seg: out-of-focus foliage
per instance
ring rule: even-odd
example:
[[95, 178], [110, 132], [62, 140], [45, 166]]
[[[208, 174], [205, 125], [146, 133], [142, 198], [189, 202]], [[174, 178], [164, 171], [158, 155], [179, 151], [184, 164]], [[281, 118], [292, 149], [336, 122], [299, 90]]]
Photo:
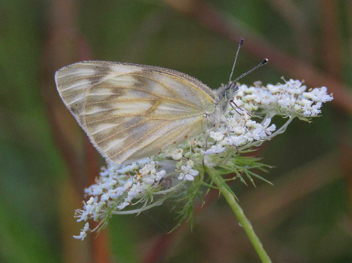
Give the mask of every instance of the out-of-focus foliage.
[[[59, 128], [69, 132], [78, 130], [78, 126], [71, 118], [65, 108], [51, 115], [43, 98], [49, 95], [43, 91], [50, 90], [51, 99], [59, 101], [54, 85], [54, 70], [47, 69], [56, 62], [50, 60], [53, 50], [48, 48], [54, 41], [76, 43], [63, 32], [57, 32], [61, 23], [67, 25], [67, 16], [73, 18], [71, 34], [79, 33], [94, 59], [127, 62], [162, 66], [190, 74], [213, 88], [217, 88], [228, 80], [237, 46], [225, 37], [202, 25], [196, 17], [184, 15], [169, 5], [171, 1], [99, 0], [75, 1], [14, 0], [0, 2], [0, 242], [0, 262], [101, 262], [92, 256], [95, 251], [94, 240], [81, 242], [73, 239], [71, 235], [78, 234], [81, 227], [73, 218], [74, 209], [81, 206], [82, 193], [74, 186], [71, 172], [59, 147], [60, 141], [54, 139], [55, 128], [51, 122], [55, 116]], [[345, 147], [351, 144], [349, 111], [335, 110], [337, 103], [323, 107], [323, 117], [314, 119], [312, 124], [295, 121], [284, 134], [263, 145], [255, 155], [264, 157], [264, 163], [276, 166], [270, 173], [261, 175], [274, 182], [274, 186], [263, 185], [258, 179], [256, 188], [235, 182], [233, 188], [248, 216], [274, 262], [352, 262], [352, 226], [351, 219], [352, 185], [351, 171], [345, 164], [347, 159], [351, 160], [351, 150]], [[277, 48], [346, 85], [351, 85], [352, 5], [348, 0], [336, 2], [332, 0], [296, 1], [254, 0], [246, 1], [199, 1], [237, 23], [249, 34], [258, 34]], [[159, 262], [260, 262], [238, 225], [228, 206], [214, 193], [207, 208], [197, 212], [193, 233], [187, 224], [170, 236], [162, 237], [175, 226], [173, 219], [179, 209], [170, 202], [137, 217], [131, 216], [113, 217], [108, 228], [109, 256], [115, 262], [153, 262], [146, 257], [159, 246], [164, 256]], [[240, 82], [250, 84], [257, 80], [276, 84], [284, 73], [269, 65], [256, 71]], [[339, 75], [331, 71], [324, 61], [332, 50], [323, 43], [331, 32], [331, 38], [338, 36], [339, 54], [336, 58], [341, 71]], [[240, 53], [234, 76], [238, 76], [261, 61], [245, 48]], [[85, 150], [84, 135], [81, 131], [76, 137], [63, 138], [83, 157]], [[72, 50], [68, 50], [55, 56], [67, 57]], [[80, 157], [82, 168], [86, 165], [86, 159]], [[332, 20], [333, 29], [326, 27]], [[287, 79], [294, 76], [285, 73]], [[245, 40], [244, 45], [253, 45]], [[53, 33], [60, 37], [52, 38]]]

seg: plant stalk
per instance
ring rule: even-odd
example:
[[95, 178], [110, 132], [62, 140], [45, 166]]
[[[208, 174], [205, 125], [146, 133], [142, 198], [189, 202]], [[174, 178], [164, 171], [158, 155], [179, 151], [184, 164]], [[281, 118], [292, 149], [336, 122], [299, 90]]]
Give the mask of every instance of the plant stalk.
[[255, 233], [251, 224], [245, 215], [242, 209], [239, 205], [235, 198], [234, 194], [224, 185], [225, 183], [217, 172], [213, 169], [207, 169], [207, 172], [212, 179], [214, 183], [218, 186], [220, 191], [225, 198], [228, 203], [237, 217], [238, 221], [246, 233], [248, 237], [255, 249], [258, 255], [263, 263], [270, 263], [272, 262], [265, 250], [261, 242], [258, 237]]

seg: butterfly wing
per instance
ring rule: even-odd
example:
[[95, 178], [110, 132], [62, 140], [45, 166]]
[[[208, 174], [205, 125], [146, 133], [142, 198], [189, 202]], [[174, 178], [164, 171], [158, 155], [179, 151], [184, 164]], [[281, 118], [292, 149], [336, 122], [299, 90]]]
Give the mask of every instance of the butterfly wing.
[[104, 157], [116, 163], [121, 163], [127, 160], [132, 161], [151, 155], [174, 144], [178, 144], [187, 138], [199, 134], [203, 129], [206, 122], [205, 114], [211, 114], [214, 110], [215, 95], [213, 91], [196, 79], [176, 71], [158, 67], [132, 64], [97, 61], [88, 61], [73, 64], [63, 68], [56, 72], [55, 78], [58, 91], [65, 104], [85, 131], [95, 146]]

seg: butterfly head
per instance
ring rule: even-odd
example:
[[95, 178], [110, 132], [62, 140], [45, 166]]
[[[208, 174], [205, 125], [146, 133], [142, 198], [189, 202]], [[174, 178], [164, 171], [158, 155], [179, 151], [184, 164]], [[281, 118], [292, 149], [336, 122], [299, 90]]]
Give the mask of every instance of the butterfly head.
[[217, 90], [217, 100], [218, 98], [217, 104], [219, 108], [222, 113], [223, 114], [227, 112], [230, 101], [231, 100], [233, 99], [235, 95], [239, 88], [237, 84], [233, 82], [228, 83], [230, 84], [224, 85]]
[[227, 85], [226, 86], [225, 90], [224, 90], [222, 95], [227, 102], [232, 99], [233, 99], [234, 96], [237, 92], [239, 88], [237, 84], [233, 82], [232, 82]]

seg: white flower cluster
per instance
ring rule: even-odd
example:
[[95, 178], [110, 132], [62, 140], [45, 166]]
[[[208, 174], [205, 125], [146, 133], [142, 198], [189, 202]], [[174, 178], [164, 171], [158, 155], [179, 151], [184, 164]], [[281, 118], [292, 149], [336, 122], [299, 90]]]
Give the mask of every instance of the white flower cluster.
[[209, 141], [207, 150], [203, 152], [206, 155], [223, 153], [228, 147], [228, 150], [233, 150], [233, 147], [237, 147], [238, 151], [240, 146], [245, 146], [255, 141], [260, 141], [268, 138], [276, 128], [275, 124], [270, 125], [272, 119], [266, 119], [261, 123], [251, 120], [251, 116], [248, 114], [239, 115], [237, 113], [233, 115], [229, 115], [225, 122], [223, 126], [219, 127], [216, 131], [212, 131], [208, 134], [212, 140]]
[[[110, 164], [100, 172], [100, 176], [95, 183], [85, 190], [85, 194], [91, 197], [87, 202], [84, 202], [84, 206], [82, 210], [77, 210], [76, 215], [77, 221], [86, 221], [89, 219], [93, 219], [97, 221], [105, 217], [109, 213], [113, 212], [115, 210], [121, 210], [129, 205], [133, 205], [133, 200], [139, 199], [140, 200], [148, 193], [152, 193], [159, 190], [159, 184], [166, 174], [165, 170], [160, 169], [157, 171], [159, 163], [149, 158], [145, 158], [131, 164], [118, 166], [112, 163]], [[86, 236], [86, 232], [89, 231], [89, 224], [87, 223], [79, 236], [73, 236], [78, 239], [82, 239]]]
[[[233, 101], [232, 108], [226, 113], [224, 122], [199, 136], [150, 158], [145, 158], [127, 165], [108, 164], [107, 168], [103, 168], [95, 184], [86, 189], [85, 194], [91, 198], [85, 203], [83, 209], [76, 211], [77, 221], [85, 221], [92, 219], [101, 223], [95, 228], [91, 230], [87, 222], [77, 239], [84, 239], [88, 231], [94, 231], [106, 225], [109, 218], [113, 214], [127, 214], [138, 213], [162, 203], [166, 199], [179, 192], [186, 183], [192, 184], [203, 180], [204, 167], [215, 167], [225, 164], [234, 160], [238, 154], [260, 144], [285, 131], [288, 124], [296, 117], [306, 120], [319, 114], [323, 102], [331, 101], [333, 97], [328, 95], [325, 87], [308, 90], [299, 80], [290, 80], [282, 84], [262, 86], [259, 82], [252, 86], [241, 85]], [[276, 114], [288, 118], [287, 122], [277, 130], [275, 124], [271, 124], [271, 120]]]
[[275, 115], [294, 117], [314, 117], [321, 113], [322, 103], [330, 101], [333, 99], [332, 95], [328, 95], [326, 87], [311, 89], [307, 91], [307, 87], [300, 81], [291, 79], [283, 84], [278, 84], [274, 85], [270, 84], [265, 87], [261, 86], [260, 82], [255, 83], [255, 86], [248, 87], [245, 85], [241, 85], [235, 97], [234, 101], [238, 106], [243, 108], [250, 112], [260, 110], [271, 117]]
[[[327, 95], [327, 87], [317, 88], [307, 91], [307, 87], [297, 80], [292, 79], [281, 84], [274, 85], [270, 84], [264, 87], [258, 82], [254, 86], [240, 85], [234, 99], [234, 107], [229, 113], [223, 126], [214, 131], [210, 131], [209, 136], [214, 140], [208, 144], [209, 148], [203, 153], [207, 155], [223, 153], [227, 147], [236, 146], [238, 151], [250, 146], [259, 145], [261, 141], [269, 140], [274, 136], [283, 132], [294, 117], [298, 117], [302, 119], [306, 119], [317, 116], [321, 111], [322, 103], [333, 100], [332, 95]], [[284, 125], [274, 134], [273, 133], [276, 129], [276, 125], [271, 123], [271, 119], [276, 115], [289, 117], [289, 121]], [[260, 116], [264, 119], [260, 123], [254, 120], [256, 116]], [[252, 144], [255, 140], [259, 143]]]

